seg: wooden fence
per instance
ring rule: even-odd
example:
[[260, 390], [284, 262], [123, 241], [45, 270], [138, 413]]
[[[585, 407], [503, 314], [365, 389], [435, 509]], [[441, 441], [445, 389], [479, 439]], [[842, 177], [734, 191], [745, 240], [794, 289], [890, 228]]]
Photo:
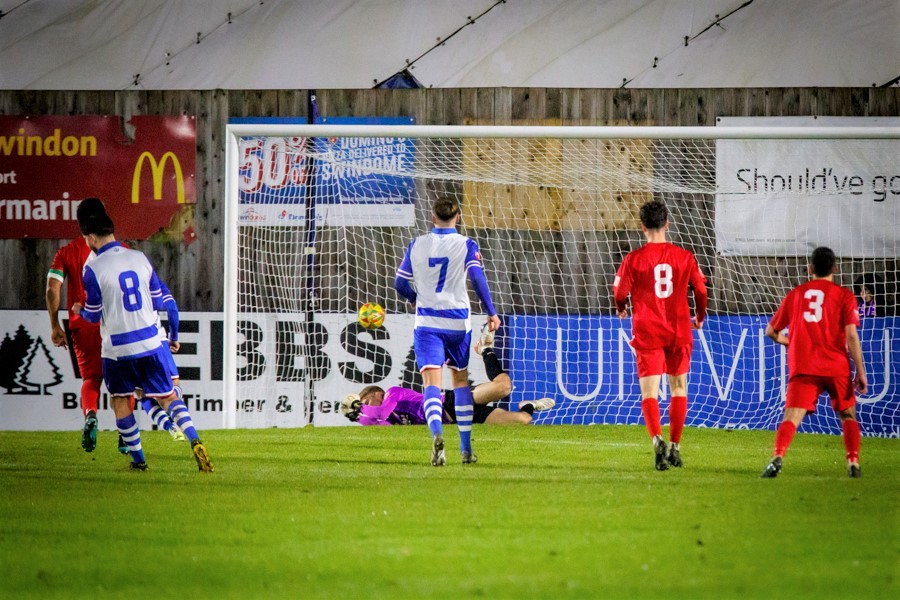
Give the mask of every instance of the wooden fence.
[[[496, 124], [557, 122], [563, 125], [657, 125], [712, 126], [718, 116], [900, 116], [900, 88], [670, 89], [564, 89], [494, 88], [398, 90], [323, 90], [316, 93], [321, 116], [413, 116], [418, 124]], [[150, 257], [160, 275], [169, 285], [183, 311], [222, 311], [223, 305], [224, 128], [229, 117], [257, 116], [306, 117], [307, 90], [104, 91], [0, 91], [0, 115], [115, 115], [127, 118], [136, 115], [195, 115], [197, 119], [197, 200], [193, 215], [197, 241], [186, 248], [180, 238], [139, 242], [134, 245]], [[608, 272], [596, 264], [617, 264], [624, 254], [641, 242], [635, 230], [614, 229], [582, 235], [562, 231], [551, 247], [521, 231], [483, 247], [487, 255], [509, 261], [528, 260], [541, 264], [526, 278], [508, 276], [496, 282], [500, 308], [539, 303], [547, 288], [565, 281], [581, 287], [577, 297], [594, 298], [602, 311], [610, 308]], [[771, 310], [778, 297], [774, 287], [760, 284], [778, 282], [777, 289], [797, 283], [803, 276], [801, 265], [774, 259], [762, 266], [716, 256], [713, 247], [697, 244], [696, 232], [712, 230], [712, 209], [708, 202], [689, 202], [673, 208], [683, 226], [675, 239], [692, 249], [711, 276], [714, 290], [712, 309], [729, 312], [761, 312]], [[0, 309], [43, 309], [46, 272], [60, 240], [0, 240], [0, 270], [5, 284], [0, 287]], [[847, 274], [874, 271], [897, 275], [897, 260], [859, 261], [846, 270]], [[548, 306], [548, 310], [585, 310], [589, 306]], [[887, 281], [887, 293], [893, 298], [896, 281]], [[503, 271], [512, 274], [526, 271], [512, 265]], [[715, 279], [730, 281], [728, 286], [715, 286]]]

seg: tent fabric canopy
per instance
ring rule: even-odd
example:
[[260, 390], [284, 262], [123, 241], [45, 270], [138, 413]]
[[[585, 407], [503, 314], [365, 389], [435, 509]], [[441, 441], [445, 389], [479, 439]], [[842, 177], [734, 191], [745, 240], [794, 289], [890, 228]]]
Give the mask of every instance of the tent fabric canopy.
[[659, 0], [407, 0], [227, 0], [0, 0], [0, 89], [269, 89], [368, 88], [406, 70], [423, 87], [581, 87], [585, 88], [828, 87], [854, 87], [890, 84], [900, 75], [900, 3], [896, 0]]

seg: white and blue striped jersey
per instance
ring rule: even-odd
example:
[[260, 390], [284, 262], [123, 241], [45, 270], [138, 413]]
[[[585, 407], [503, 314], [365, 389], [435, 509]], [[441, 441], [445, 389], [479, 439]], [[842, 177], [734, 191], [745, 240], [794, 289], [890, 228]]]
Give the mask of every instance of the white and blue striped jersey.
[[[475, 241], [456, 232], [456, 228], [434, 228], [430, 233], [420, 236], [411, 242], [397, 272], [397, 279], [415, 282], [414, 297], [406, 296], [416, 304], [415, 328], [427, 328], [445, 331], [470, 331], [470, 304], [467, 288], [467, 273], [474, 268], [483, 282], [481, 257]], [[488, 295], [486, 306], [489, 311], [493, 309]]]
[[155, 352], [161, 345], [161, 324], [157, 310], [161, 309], [163, 296], [159, 281], [151, 264], [144, 254], [136, 250], [124, 248], [119, 242], [112, 242], [99, 249], [96, 256], [85, 263], [83, 278], [86, 295], [86, 302], [81, 314], [88, 321], [101, 323], [102, 357], [115, 360], [136, 358]]

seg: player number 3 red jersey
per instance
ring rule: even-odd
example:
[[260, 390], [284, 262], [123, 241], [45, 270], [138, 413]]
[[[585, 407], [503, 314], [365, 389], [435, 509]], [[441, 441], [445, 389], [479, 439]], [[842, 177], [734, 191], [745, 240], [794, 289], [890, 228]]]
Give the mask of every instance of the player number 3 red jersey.
[[793, 289], [785, 298], [770, 323], [776, 332], [788, 327], [788, 363], [790, 376], [803, 375], [835, 376], [846, 377], [851, 373], [846, 338], [846, 326], [852, 324], [859, 326], [860, 322], [855, 297], [850, 290], [828, 280], [821, 279], [807, 282]]

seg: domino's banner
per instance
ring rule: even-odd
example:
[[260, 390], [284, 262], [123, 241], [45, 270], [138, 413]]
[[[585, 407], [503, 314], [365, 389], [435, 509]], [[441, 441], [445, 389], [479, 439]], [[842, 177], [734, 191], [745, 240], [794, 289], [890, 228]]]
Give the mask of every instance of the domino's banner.
[[[817, 246], [829, 246], [841, 257], [892, 258], [900, 255], [900, 175], [900, 140], [812, 140], [730, 139], [716, 141], [716, 208], [715, 223], [717, 251], [725, 255], [782, 256], [806, 256]], [[881, 126], [900, 127], [900, 117], [719, 117], [716, 126], [775, 127], [870, 127]]]
[[[528, 386], [518, 385], [512, 401], [545, 396], [556, 398], [557, 406], [547, 413], [536, 413], [537, 423], [616, 424], [642, 424], [640, 392], [633, 349], [628, 344], [632, 322], [604, 316], [580, 317], [505, 316], [503, 331], [508, 336], [501, 352], [509, 361], [509, 371], [513, 381], [524, 380]], [[737, 429], [776, 429], [782, 418], [787, 377], [787, 350], [763, 335], [770, 316], [708, 316], [703, 329], [695, 332], [688, 384], [689, 407], [687, 424], [692, 426]], [[865, 318], [860, 333], [869, 384], [868, 394], [858, 397], [858, 419], [866, 435], [900, 438], [900, 342], [895, 338], [900, 318]], [[821, 398], [818, 411], [806, 419], [800, 431], [835, 434], [842, 433], [838, 418]], [[661, 397], [664, 417], [668, 400], [668, 390], [663, 386]]]
[[[318, 314], [307, 324], [299, 314], [247, 314], [238, 319], [237, 397], [224, 399], [222, 313], [182, 312], [180, 322], [181, 351], [175, 355], [189, 411], [200, 430], [224, 428], [229, 420], [239, 428], [355, 425], [339, 413], [341, 399], [367, 385], [422, 387], [412, 347], [413, 315], [390, 313], [381, 329], [362, 329], [354, 314]], [[515, 387], [511, 399], [500, 406], [515, 411], [519, 401], [551, 396], [557, 403], [553, 410], [535, 413], [536, 424], [642, 424], [641, 399], [633, 352], [628, 343], [630, 321], [607, 316], [566, 317], [502, 316], [503, 325], [496, 339], [497, 352]], [[782, 418], [787, 371], [786, 352], [763, 335], [769, 317], [709, 317], [700, 332], [696, 332], [690, 372], [688, 426], [736, 429], [775, 429]], [[0, 311], [0, 430], [80, 430], [83, 420], [79, 405], [81, 381], [72, 350], [51, 346], [46, 311]], [[860, 333], [871, 388], [856, 407], [865, 436], [900, 437], [900, 342], [896, 340], [900, 317], [864, 318]], [[838, 420], [823, 398], [816, 413], [805, 420], [800, 431], [840, 434]], [[105, 389], [101, 398], [100, 427], [112, 429], [114, 420]], [[483, 362], [473, 353], [469, 366], [472, 383], [487, 381]], [[143, 429], [152, 426], [145, 414], [137, 414]], [[661, 397], [664, 415], [669, 397], [664, 385]], [[473, 330], [478, 331], [485, 317], [473, 317]], [[444, 388], [452, 387], [445, 372]], [[235, 419], [227, 419], [226, 410], [234, 412]]]
[[[413, 226], [415, 222], [414, 206], [415, 184], [413, 177], [397, 173], [412, 173], [415, 157], [415, 144], [413, 139], [384, 137], [376, 138], [330, 138], [315, 138], [314, 145], [317, 154], [318, 178], [322, 199], [317, 205], [317, 215], [326, 225], [345, 226]], [[416, 121], [411, 117], [387, 118], [319, 117], [315, 122], [326, 124], [382, 124], [413, 125]]]
[[[415, 157], [415, 144], [412, 139], [383, 137], [371, 138], [242, 138], [239, 142], [239, 224], [247, 226], [303, 226], [311, 216], [317, 226], [414, 226], [414, 216], [415, 181], [402, 173], [412, 170]], [[416, 124], [413, 117], [319, 117], [316, 123], [404, 125]], [[234, 118], [230, 123], [305, 123], [305, 120], [270, 118]]]

